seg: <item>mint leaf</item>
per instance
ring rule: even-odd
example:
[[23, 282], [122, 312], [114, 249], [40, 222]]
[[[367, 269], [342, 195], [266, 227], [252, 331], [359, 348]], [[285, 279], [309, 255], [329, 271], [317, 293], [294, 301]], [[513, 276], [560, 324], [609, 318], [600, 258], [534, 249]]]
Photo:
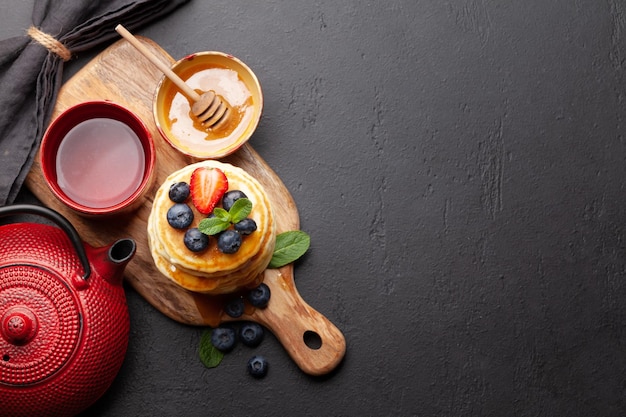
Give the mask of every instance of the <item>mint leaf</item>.
[[273, 255], [268, 267], [272, 269], [281, 267], [295, 261], [303, 255], [308, 249], [310, 245], [310, 236], [306, 233], [302, 231], [289, 231], [278, 234], [276, 237], [276, 243]]
[[219, 233], [227, 229], [230, 225], [230, 221], [226, 220], [216, 217], [206, 218], [200, 221], [198, 225], [198, 229], [203, 233], [209, 235], [214, 235]]
[[242, 220], [248, 217], [248, 216], [252, 210], [252, 203], [249, 199], [245, 198], [241, 198], [236, 200], [229, 210], [230, 220], [233, 223], [237, 223]]
[[229, 212], [219, 206], [213, 209], [213, 217], [203, 219], [198, 225], [198, 229], [203, 233], [209, 235], [215, 235], [227, 229], [230, 225], [238, 222], [248, 217], [248, 216], [252, 210], [252, 202], [246, 198], [242, 198], [235, 201]]
[[213, 210], [213, 212], [214, 216], [219, 219], [228, 222], [230, 221], [230, 213], [222, 208], [218, 207]]
[[208, 368], [213, 368], [218, 366], [221, 362], [225, 354], [214, 347], [211, 341], [211, 329], [203, 332], [200, 343], [199, 352], [199, 356], [202, 363]]

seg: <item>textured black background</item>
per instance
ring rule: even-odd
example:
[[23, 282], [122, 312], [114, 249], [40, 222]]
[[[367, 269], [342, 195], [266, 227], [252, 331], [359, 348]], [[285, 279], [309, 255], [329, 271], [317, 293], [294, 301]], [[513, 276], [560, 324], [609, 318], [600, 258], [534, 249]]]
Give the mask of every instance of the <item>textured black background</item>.
[[[324, 378], [311, 378], [299, 370], [271, 335], [254, 352], [266, 355], [272, 366], [265, 380], [247, 377], [244, 365], [253, 351], [240, 345], [217, 369], [205, 369], [196, 356], [202, 329], [181, 325], [163, 316], [131, 289], [127, 291], [132, 323], [128, 356], [111, 390], [83, 416], [239, 416], [256, 415], [359, 416], [622, 416], [626, 414], [625, 249], [626, 122], [624, 118], [626, 49], [626, 2], [619, 0], [538, 0], [516, 1], [464, 0], [319, 1], [297, 0], [248, 1], [194, 0], [172, 15], [140, 31], [177, 58], [196, 51], [219, 50], [238, 56], [256, 72], [265, 93], [264, 116], [250, 143], [282, 178], [299, 206], [302, 228], [312, 236], [312, 248], [296, 266], [296, 283], [304, 299], [334, 322], [345, 334], [349, 350], [338, 370]], [[28, 26], [31, 2], [0, 1], [1, 37], [19, 34]], [[68, 77], [92, 57], [84, 54], [65, 68]], [[31, 201], [26, 191], [19, 200]]]

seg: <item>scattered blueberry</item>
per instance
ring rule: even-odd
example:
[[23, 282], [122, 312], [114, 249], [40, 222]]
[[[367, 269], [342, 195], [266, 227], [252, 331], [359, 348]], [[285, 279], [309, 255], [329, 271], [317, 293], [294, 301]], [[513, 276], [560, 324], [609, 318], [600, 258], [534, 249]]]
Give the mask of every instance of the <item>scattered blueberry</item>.
[[240, 234], [244, 235], [248, 235], [255, 231], [256, 231], [257, 227], [256, 222], [251, 218], [245, 218], [239, 222], [234, 225], [235, 230], [237, 230]]
[[186, 201], [190, 194], [190, 188], [188, 183], [184, 182], [178, 182], [171, 185], [169, 191], [169, 197], [173, 202], [178, 203], [182, 203]]
[[255, 355], [249, 360], [247, 365], [248, 371], [253, 377], [260, 378], [264, 377], [267, 373], [268, 369], [268, 362], [264, 357], [259, 355]]
[[244, 324], [240, 327], [239, 334], [239, 338], [245, 345], [250, 347], [254, 347], [258, 346], [261, 342], [264, 336], [264, 330], [262, 326], [256, 323], [250, 322]]
[[167, 215], [167, 220], [170, 225], [171, 226], [178, 229], [183, 229], [189, 227], [193, 221], [194, 217], [193, 211], [191, 209], [187, 204], [180, 203], [176, 203], [168, 210]]
[[185, 233], [183, 241], [185, 245], [190, 251], [195, 252], [201, 252], [208, 248], [209, 242], [209, 236], [203, 233], [197, 228], [189, 228]]
[[244, 301], [241, 297], [237, 297], [228, 302], [225, 307], [225, 311], [230, 317], [234, 318], [238, 318], [242, 316], [244, 312], [245, 306]]
[[237, 231], [233, 230], [226, 230], [219, 235], [218, 240], [218, 248], [224, 253], [230, 254], [235, 253], [238, 251], [241, 245], [242, 241], [241, 235]]
[[234, 202], [241, 198], [247, 198], [246, 194], [239, 190], [233, 190], [226, 192], [222, 198], [222, 206], [224, 210], [229, 211], [232, 206]]
[[236, 341], [236, 333], [232, 328], [228, 327], [218, 327], [213, 329], [211, 333], [211, 341], [214, 347], [219, 350], [223, 352], [227, 352], [231, 350], [234, 346]]
[[253, 306], [258, 308], [262, 308], [266, 307], [268, 303], [271, 296], [270, 288], [264, 283], [261, 283], [259, 286], [249, 291], [248, 295], [248, 299]]

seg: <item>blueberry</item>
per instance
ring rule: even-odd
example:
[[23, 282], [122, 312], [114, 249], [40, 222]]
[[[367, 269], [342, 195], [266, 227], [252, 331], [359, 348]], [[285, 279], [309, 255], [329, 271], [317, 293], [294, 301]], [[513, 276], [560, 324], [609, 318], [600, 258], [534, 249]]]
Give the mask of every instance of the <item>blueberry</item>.
[[246, 194], [239, 190], [232, 190], [225, 193], [222, 199], [222, 206], [224, 210], [229, 211], [232, 206], [234, 202], [241, 198], [247, 198]]
[[241, 297], [237, 297], [232, 300], [226, 304], [225, 309], [226, 314], [233, 318], [238, 318], [242, 316], [244, 312], [245, 306], [244, 301]]
[[169, 191], [169, 197], [173, 202], [178, 203], [182, 203], [187, 200], [190, 194], [190, 187], [188, 183], [184, 182], [178, 182], [171, 185]]
[[269, 287], [265, 283], [261, 283], [259, 286], [249, 291], [248, 295], [248, 299], [253, 306], [258, 308], [262, 308], [266, 307], [269, 301], [271, 296], [271, 292]]
[[258, 346], [261, 342], [264, 336], [264, 330], [262, 326], [256, 323], [250, 322], [251, 323], [246, 323], [241, 326], [239, 332], [239, 338], [245, 345], [250, 347], [254, 347]]
[[211, 333], [211, 341], [214, 347], [219, 350], [223, 352], [227, 352], [233, 349], [236, 341], [236, 333], [232, 328], [228, 327], [218, 327], [213, 329]]
[[173, 228], [182, 229], [189, 227], [193, 221], [194, 215], [190, 207], [186, 204], [180, 203], [176, 203], [168, 210], [167, 215], [167, 221]]
[[224, 253], [230, 254], [235, 253], [238, 251], [241, 245], [242, 241], [241, 235], [237, 231], [233, 230], [226, 230], [219, 235], [218, 240], [218, 248]]
[[249, 218], [245, 218], [239, 222], [234, 225], [235, 230], [237, 230], [240, 234], [244, 235], [248, 235], [255, 231], [256, 231], [257, 227], [256, 223], [253, 219]]
[[247, 365], [248, 371], [253, 377], [260, 378], [264, 377], [267, 373], [268, 369], [268, 362], [264, 357], [259, 355], [255, 355], [249, 360]]
[[190, 251], [195, 252], [201, 252], [208, 248], [209, 242], [209, 236], [203, 233], [197, 228], [191, 228], [186, 231], [183, 239], [185, 245]]

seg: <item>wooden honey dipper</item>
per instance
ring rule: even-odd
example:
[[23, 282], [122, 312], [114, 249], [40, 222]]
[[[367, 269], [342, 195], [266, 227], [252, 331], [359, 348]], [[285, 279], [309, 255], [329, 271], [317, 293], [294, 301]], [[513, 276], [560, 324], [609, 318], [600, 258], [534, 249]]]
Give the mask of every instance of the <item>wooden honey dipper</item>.
[[180, 90], [186, 96], [194, 103], [191, 106], [191, 112], [198, 120], [202, 125], [208, 128], [215, 128], [225, 123], [229, 116], [230, 112], [230, 107], [227, 102], [220, 99], [214, 91], [210, 90], [200, 95], [188, 85], [164, 63], [153, 54], [134, 36], [120, 24], [115, 29], [120, 35], [128, 41], [143, 55], [163, 72], [167, 78], [171, 80]]

